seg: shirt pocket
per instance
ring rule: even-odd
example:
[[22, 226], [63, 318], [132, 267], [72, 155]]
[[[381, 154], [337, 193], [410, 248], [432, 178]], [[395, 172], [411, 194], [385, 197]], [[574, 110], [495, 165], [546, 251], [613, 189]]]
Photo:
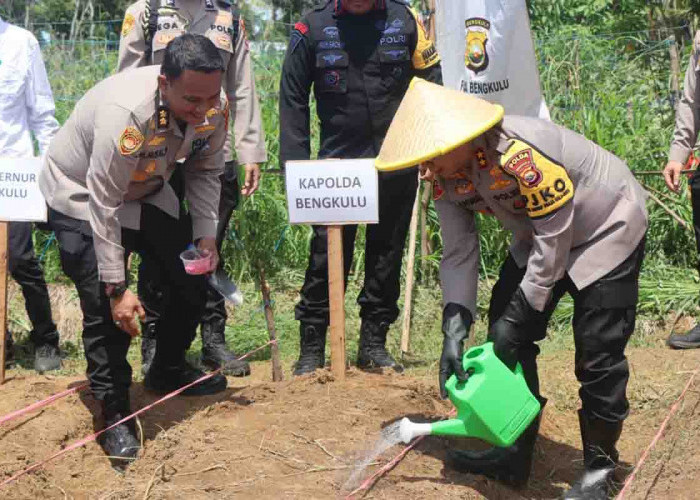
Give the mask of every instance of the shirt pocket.
[[316, 62], [315, 91], [321, 93], [332, 93], [343, 94], [347, 93], [347, 75], [349, 63], [348, 53], [341, 51], [324, 51], [316, 54]]
[[378, 52], [381, 76], [385, 83], [390, 85], [394, 85], [400, 82], [405, 82], [409, 78], [410, 64], [411, 59], [410, 52], [407, 46], [397, 46], [379, 46]]

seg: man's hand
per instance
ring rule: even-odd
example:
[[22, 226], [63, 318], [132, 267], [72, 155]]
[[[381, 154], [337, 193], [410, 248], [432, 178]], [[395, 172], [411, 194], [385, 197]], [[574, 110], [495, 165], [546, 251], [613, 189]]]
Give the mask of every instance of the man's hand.
[[683, 169], [683, 164], [677, 161], [669, 161], [664, 169], [663, 174], [665, 182], [668, 188], [677, 193], [680, 185], [680, 180], [681, 172]]
[[110, 305], [113, 320], [118, 327], [132, 337], [138, 336], [140, 332], [136, 316], [142, 320], [145, 320], [145, 312], [137, 296], [127, 289], [122, 295], [110, 299]]
[[467, 373], [464, 371], [462, 363], [463, 351], [463, 342], [468, 336], [473, 320], [471, 313], [464, 306], [453, 303], [448, 303], [443, 310], [443, 317], [442, 328], [444, 336], [442, 354], [440, 359], [439, 380], [440, 394], [443, 399], [447, 398], [447, 392], [445, 388], [445, 384], [448, 378], [454, 373], [460, 381], [466, 381], [468, 377]]
[[259, 186], [260, 174], [260, 168], [258, 164], [254, 164], [245, 164], [244, 167], [245, 173], [245, 177], [243, 185], [241, 189], [241, 194], [247, 197], [253, 194], [257, 190]]
[[197, 244], [197, 248], [202, 254], [210, 256], [210, 265], [209, 269], [206, 273], [212, 273], [217, 269], [219, 261], [219, 257], [216, 245], [216, 239], [213, 237], [204, 237], [199, 240]]
[[419, 164], [419, 180], [430, 182], [432, 183], [435, 177], [431, 170], [429, 168], [427, 164], [423, 163]]

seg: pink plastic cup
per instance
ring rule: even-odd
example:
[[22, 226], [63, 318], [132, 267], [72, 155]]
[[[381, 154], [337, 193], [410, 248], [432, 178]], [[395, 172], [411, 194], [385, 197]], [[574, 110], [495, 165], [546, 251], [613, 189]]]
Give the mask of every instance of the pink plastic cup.
[[196, 249], [188, 249], [179, 254], [185, 268], [186, 273], [193, 275], [200, 275], [208, 273], [210, 271], [211, 263], [211, 256], [203, 254]]

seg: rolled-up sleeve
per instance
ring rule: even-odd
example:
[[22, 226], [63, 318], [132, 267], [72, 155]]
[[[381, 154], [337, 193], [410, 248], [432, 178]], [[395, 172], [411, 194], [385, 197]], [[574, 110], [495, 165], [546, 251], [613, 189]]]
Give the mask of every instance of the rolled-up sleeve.
[[239, 25], [239, 33], [233, 55], [230, 60], [227, 70], [227, 94], [234, 123], [234, 131], [235, 149], [238, 162], [242, 164], [257, 163], [264, 163], [267, 159], [264, 131], [261, 118], [260, 106], [256, 91], [255, 81], [248, 41], [247, 41], [244, 22], [240, 20]]
[[26, 104], [28, 111], [28, 125], [35, 135], [42, 155], [46, 152], [53, 137], [59, 129], [59, 125], [55, 117], [55, 104], [38, 42], [33, 40], [30, 58], [31, 58], [28, 76], [26, 98]]
[[92, 230], [100, 280], [109, 283], [125, 281], [124, 250], [121, 244], [121, 226], [117, 218], [117, 212], [123, 203], [123, 199], [138, 161], [136, 154], [142, 145], [144, 131], [134, 122], [130, 111], [116, 106], [106, 105], [96, 112], [93, 148], [86, 180], [89, 196], [88, 206], [90, 223]]
[[479, 240], [473, 211], [465, 209], [449, 201], [443, 200], [436, 200], [435, 206], [439, 216], [443, 245], [443, 254], [440, 266], [440, 279], [443, 296], [443, 305], [454, 303], [464, 306], [471, 312], [473, 318], [476, 318], [476, 309], [478, 278], [479, 248]]
[[698, 49], [700, 42], [700, 34], [696, 34], [693, 50], [686, 70], [683, 93], [676, 110], [676, 122], [669, 154], [669, 161], [676, 161], [681, 163], [685, 163], [692, 151], [697, 139], [699, 118], [699, 112], [696, 91], [697, 93]]

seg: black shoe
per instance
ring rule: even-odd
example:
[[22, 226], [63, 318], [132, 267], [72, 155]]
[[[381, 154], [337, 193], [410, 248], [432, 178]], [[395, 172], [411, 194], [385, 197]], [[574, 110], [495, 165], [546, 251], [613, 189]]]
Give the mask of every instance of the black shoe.
[[377, 323], [362, 319], [360, 341], [357, 359], [357, 367], [364, 370], [372, 370], [384, 368], [391, 368], [399, 373], [403, 372], [403, 366], [397, 363], [393, 357], [387, 351], [385, 345], [388, 331], [390, 324], [386, 322]]
[[300, 353], [299, 358], [295, 365], [293, 375], [298, 376], [312, 372], [325, 366], [325, 349], [327, 325], [314, 325], [302, 322], [300, 325]]
[[[136, 457], [140, 448], [140, 443], [136, 436], [136, 432], [134, 418], [103, 432], [98, 438], [98, 442], [110, 460], [113, 467], [118, 470], [123, 471]], [[131, 413], [128, 397], [127, 398], [113, 399], [108, 398], [102, 402], [102, 408], [103, 416], [106, 428], [112, 425]]]
[[60, 351], [58, 346], [48, 343], [40, 344], [35, 347], [35, 352], [34, 369], [41, 374], [46, 372], [60, 369], [62, 365]]
[[667, 341], [667, 345], [673, 349], [691, 349], [700, 348], [700, 324], [698, 324], [690, 331], [684, 334], [674, 334], [670, 336]]
[[[156, 360], [151, 366], [144, 379], [144, 386], [149, 390], [157, 393], [164, 394], [172, 392], [185, 386], [206, 375], [206, 373], [194, 367], [185, 361], [176, 366], [170, 367], [161, 367]], [[216, 375], [194, 385], [183, 391], [180, 395], [189, 396], [201, 396], [215, 394], [224, 391], [227, 386], [227, 380], [222, 374], [218, 373]]]
[[149, 321], [147, 322], [142, 322], [141, 327], [142, 334], [141, 343], [141, 352], [142, 364], [141, 371], [143, 375], [146, 375], [153, 361], [156, 350], [156, 337], [155, 331], [156, 321]]
[[524, 488], [527, 484], [530, 477], [535, 444], [541, 421], [542, 412], [547, 400], [540, 397], [541, 408], [540, 412], [530, 425], [521, 435], [512, 446], [506, 448], [498, 447], [493, 447], [483, 451], [469, 451], [453, 450], [448, 452], [448, 464], [452, 469], [465, 473], [480, 474], [515, 488]]
[[5, 366], [8, 367], [14, 364], [14, 344], [13, 337], [10, 331], [8, 330], [6, 331], [5, 348]]
[[227, 348], [225, 340], [225, 321], [222, 319], [212, 322], [204, 323], [201, 328], [202, 346], [201, 360], [204, 365], [212, 370], [218, 369], [223, 366], [222, 374], [238, 377], [249, 376], [251, 371], [249, 363], [244, 360], [238, 360], [239, 356], [235, 353]]
[[619, 455], [615, 447], [622, 430], [622, 422], [609, 422], [587, 414], [583, 410], [579, 410], [579, 418], [583, 447], [585, 471], [582, 477], [575, 483], [573, 487], [564, 494], [563, 498], [567, 500], [607, 500], [614, 493], [615, 485], [615, 473]]

